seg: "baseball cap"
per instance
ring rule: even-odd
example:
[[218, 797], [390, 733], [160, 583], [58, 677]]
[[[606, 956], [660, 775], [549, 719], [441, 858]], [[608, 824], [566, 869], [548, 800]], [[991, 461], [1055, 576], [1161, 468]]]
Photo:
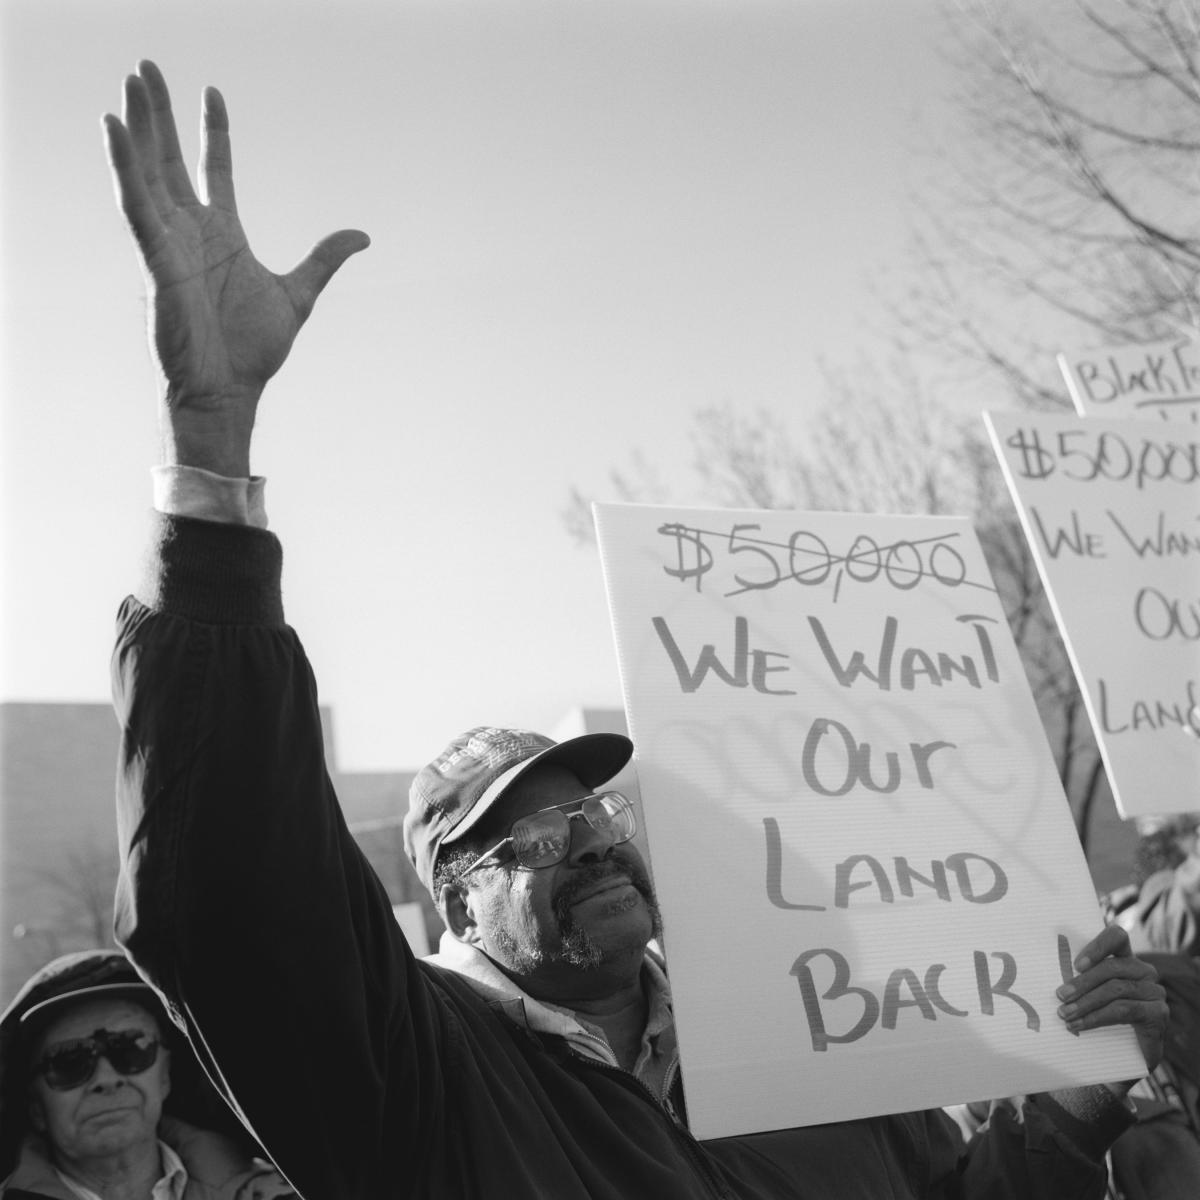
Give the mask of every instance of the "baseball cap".
[[514, 783], [535, 765], [551, 763], [571, 769], [586, 787], [594, 788], [608, 781], [629, 762], [634, 748], [625, 735], [606, 733], [587, 734], [558, 743], [545, 736], [528, 730], [481, 726], [456, 736], [439, 756], [418, 772], [410, 788], [409, 809], [403, 823], [404, 846], [423, 884], [433, 895], [433, 876], [440, 848], [462, 839]]
[[142, 979], [121, 950], [100, 949], [77, 952], [59, 957], [44, 966], [28, 980], [0, 1019], [0, 1024], [30, 1027], [30, 1022], [48, 1016], [50, 1010], [64, 1004], [97, 995], [132, 996], [158, 1013], [161, 1007], [153, 989]]

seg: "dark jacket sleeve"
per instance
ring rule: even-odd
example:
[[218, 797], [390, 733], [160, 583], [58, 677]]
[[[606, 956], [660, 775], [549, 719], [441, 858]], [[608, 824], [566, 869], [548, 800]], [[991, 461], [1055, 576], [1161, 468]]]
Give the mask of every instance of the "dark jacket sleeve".
[[1069, 1112], [1048, 1095], [995, 1102], [986, 1108], [986, 1119], [973, 1136], [965, 1140], [957, 1125], [940, 1109], [925, 1114], [931, 1147], [930, 1159], [935, 1185], [930, 1194], [952, 1200], [1104, 1200], [1108, 1177], [1105, 1154], [1116, 1138], [1133, 1124], [1133, 1116], [1113, 1097], [1102, 1098], [1095, 1092], [1094, 1112]]
[[[143, 586], [121, 606], [113, 665], [114, 703], [122, 732], [117, 795], [122, 867], [117, 903], [117, 935], [142, 972], [161, 990], [221, 1089], [296, 1188], [312, 1200], [384, 1195], [393, 1189], [382, 1182], [404, 1146], [422, 1145], [422, 1123], [439, 1103], [435, 1014], [382, 887], [345, 826], [325, 766], [315, 681], [297, 636], [283, 621], [279, 582], [282, 555], [277, 539], [263, 530], [160, 516]], [[425, 1069], [407, 1051], [419, 1043]]]

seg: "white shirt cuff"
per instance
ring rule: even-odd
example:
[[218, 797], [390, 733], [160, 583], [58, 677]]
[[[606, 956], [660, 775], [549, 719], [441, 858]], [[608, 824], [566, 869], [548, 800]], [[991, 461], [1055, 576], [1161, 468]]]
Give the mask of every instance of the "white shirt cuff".
[[152, 468], [154, 507], [165, 514], [232, 524], [248, 525], [265, 529], [268, 524], [264, 498], [265, 477], [230, 478], [197, 467], [179, 466], [162, 466]]

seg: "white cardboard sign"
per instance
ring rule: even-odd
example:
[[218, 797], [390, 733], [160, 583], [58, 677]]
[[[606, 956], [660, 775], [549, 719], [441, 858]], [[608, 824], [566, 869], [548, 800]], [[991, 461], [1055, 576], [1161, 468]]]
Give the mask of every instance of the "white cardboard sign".
[[655, 879], [660, 898], [691, 1127], [702, 1138], [834, 1121], [1142, 1074], [1145, 1068], [1128, 1028], [1072, 1036], [1055, 1013], [1063, 966], [1102, 926], [1091, 882], [1025, 678], [974, 533], [966, 520], [596, 505], [597, 527]]
[[1083, 693], [1119, 811], [1125, 817], [1192, 810], [1200, 807], [1200, 624], [1200, 434], [1184, 424], [993, 412], [984, 416]]
[[1072, 355], [1059, 354], [1058, 362], [1078, 415], [1110, 419], [1153, 420], [1157, 418], [1200, 422], [1200, 348], [1186, 338], [1100, 349]]

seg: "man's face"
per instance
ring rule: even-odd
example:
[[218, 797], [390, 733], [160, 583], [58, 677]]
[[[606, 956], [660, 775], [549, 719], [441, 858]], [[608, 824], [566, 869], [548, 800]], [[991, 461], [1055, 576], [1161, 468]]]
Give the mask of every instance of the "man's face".
[[[658, 912], [644, 862], [630, 843], [614, 846], [609, 835], [594, 831], [584, 819], [570, 821], [571, 841], [567, 856], [559, 864], [535, 869], [523, 867], [510, 857], [497, 867], [483, 867], [468, 876], [468, 905], [475, 923], [467, 938], [523, 983], [529, 994], [551, 997], [583, 972], [638, 972], [647, 941], [658, 933]], [[483, 852], [508, 835], [512, 823], [521, 816], [582, 798], [590, 792], [569, 769], [550, 765], [533, 768], [514, 785], [490, 813], [474, 840]]]
[[[152, 1066], [135, 1075], [120, 1075], [106, 1057], [101, 1056], [90, 1079], [68, 1090], [51, 1089], [41, 1072], [35, 1072], [30, 1083], [30, 1115], [34, 1128], [45, 1135], [58, 1162], [89, 1162], [120, 1154], [140, 1144], [155, 1142], [163, 1103], [169, 1091], [169, 1054], [161, 1047]], [[137, 1003], [126, 999], [93, 997], [66, 1007], [45, 1030], [34, 1048], [33, 1063], [38, 1063], [47, 1052], [69, 1040], [90, 1038], [100, 1028], [111, 1034], [135, 1030], [150, 1038], [162, 1037], [156, 1019]]]

